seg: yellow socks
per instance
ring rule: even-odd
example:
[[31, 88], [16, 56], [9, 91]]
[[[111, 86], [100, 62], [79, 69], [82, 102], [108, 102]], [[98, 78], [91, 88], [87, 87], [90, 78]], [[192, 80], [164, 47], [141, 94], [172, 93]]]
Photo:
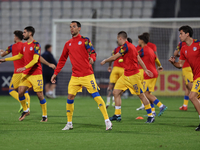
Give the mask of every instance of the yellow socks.
[[108, 114], [106, 108], [105, 102], [104, 101], [101, 97], [99, 93], [100, 92], [96, 92], [91, 94], [94, 100], [96, 101], [101, 112], [102, 113], [105, 120], [109, 119]]
[[67, 118], [67, 122], [71, 122], [72, 124], [72, 119], [74, 108], [74, 100], [71, 100], [67, 99], [66, 108], [67, 114], [66, 112]]
[[41, 100], [40, 101], [40, 105], [42, 109], [42, 115], [43, 117], [47, 117], [47, 104], [46, 106], [47, 103], [45, 99]]
[[159, 107], [160, 108], [164, 105], [157, 99], [156, 99], [153, 103]]
[[26, 104], [25, 96], [21, 97], [19, 97], [20, 102], [23, 108], [24, 112], [28, 112], [29, 109], [28, 108]]
[[10, 95], [18, 101], [20, 102], [19, 97], [19, 96], [18, 92], [13, 89], [10, 89], [9, 92]]
[[151, 107], [152, 113], [156, 111], [155, 110], [154, 104], [151, 104]]
[[184, 96], [184, 101], [183, 106], [188, 106], [189, 96]]
[[121, 115], [121, 106], [115, 106], [115, 115], [117, 116]]
[[152, 113], [151, 107], [150, 104], [146, 104], [148, 105], [144, 105], [145, 107], [146, 112], [147, 110], [147, 115], [151, 117], [153, 116]]
[[28, 91], [26, 91], [24, 95], [25, 95], [26, 101], [28, 104], [28, 108], [30, 108], [30, 97], [28, 93]]

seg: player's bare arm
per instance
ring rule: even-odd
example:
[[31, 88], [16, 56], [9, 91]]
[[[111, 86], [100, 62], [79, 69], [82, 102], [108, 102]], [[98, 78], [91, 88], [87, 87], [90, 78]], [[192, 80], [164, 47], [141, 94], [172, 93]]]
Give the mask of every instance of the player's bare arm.
[[47, 62], [41, 55], [40, 57], [40, 61], [41, 63], [46, 65], [53, 69], [57, 68], [56, 67], [54, 64]]
[[180, 60], [180, 58], [178, 62], [175, 62], [175, 56], [171, 56], [169, 60], [169, 63], [170, 61], [172, 65], [173, 64], [176, 68], [181, 69], [182, 68], [185, 61], [186, 60]]
[[179, 57], [180, 57], [179, 51], [177, 50], [174, 51], [174, 56]]
[[9, 54], [8, 52], [1, 49], [0, 48], [0, 53], [1, 57], [3, 57]]
[[153, 77], [153, 73], [149, 70], [148, 71], [144, 63], [138, 54], [137, 57], [139, 63], [143, 69], [146, 74], [150, 77]]
[[56, 75], [54, 73], [52, 77], [51, 76], [51, 81], [52, 83], [56, 83]]
[[120, 53], [118, 53], [108, 58], [103, 60], [100, 64], [103, 65], [108, 62], [110, 62], [114, 61], [118, 58], [122, 56]]

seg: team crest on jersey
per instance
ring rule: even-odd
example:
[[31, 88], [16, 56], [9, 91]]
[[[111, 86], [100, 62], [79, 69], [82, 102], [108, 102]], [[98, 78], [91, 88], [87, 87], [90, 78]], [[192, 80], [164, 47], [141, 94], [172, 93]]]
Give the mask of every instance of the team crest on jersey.
[[34, 50], [33, 49], [33, 47], [30, 47], [30, 51]]
[[187, 50], [185, 50], [185, 54], [187, 55]]
[[23, 52], [25, 52], [25, 46], [23, 49]]
[[81, 45], [83, 43], [80, 41], [79, 40], [78, 45]]
[[193, 47], [193, 51], [196, 51], [197, 49], [197, 47]]
[[69, 46], [71, 46], [71, 43], [69, 43]]

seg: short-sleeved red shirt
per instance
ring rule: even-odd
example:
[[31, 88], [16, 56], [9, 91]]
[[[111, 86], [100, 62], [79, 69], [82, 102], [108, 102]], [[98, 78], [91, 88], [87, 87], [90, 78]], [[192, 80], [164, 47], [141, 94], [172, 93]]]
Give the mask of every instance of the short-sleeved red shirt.
[[[176, 50], [180, 51], [183, 46], [187, 44], [184, 42], [180, 42], [177, 47]], [[190, 67], [190, 66], [187, 60], [185, 60], [185, 63], [184, 63], [182, 68]]]
[[154, 52], [150, 47], [146, 45], [146, 46], [143, 47], [139, 52], [139, 54], [147, 69], [151, 71], [153, 73], [153, 77], [149, 77], [145, 72], [144, 74], [144, 79], [158, 78], [156, 77], [158, 77], [158, 73], [155, 65], [155, 59], [157, 58]]
[[126, 40], [125, 44], [120, 47], [120, 49], [119, 53], [122, 55], [124, 64], [124, 74], [125, 76], [129, 76], [139, 73], [138, 65], [138, 61], [137, 59], [138, 53], [134, 45], [130, 43], [127, 41]]
[[196, 80], [199, 76], [200, 78], [200, 41], [198, 40], [193, 40], [193, 43], [189, 46], [186, 45], [182, 46], [180, 54], [180, 58], [178, 59], [183, 60], [187, 60], [192, 69], [193, 75], [194, 75], [193, 79]]
[[[6, 50], [7, 53], [11, 53], [12, 51], [12, 56], [18, 55], [20, 51], [21, 52], [23, 49], [23, 43], [22, 42], [18, 42], [14, 44], [9, 46]], [[24, 60], [22, 56], [22, 59], [14, 61], [13, 60], [14, 67], [14, 71], [15, 75], [16, 73], [20, 73], [15, 71], [19, 68], [25, 67], [24, 66]]]
[[[123, 59], [122, 55], [121, 57], [120, 57], [114, 61], [113, 68], [114, 66], [118, 67], [122, 67], [123, 69], [123, 62], [119, 62], [120, 59]], [[122, 46], [119, 46], [113, 50], [112, 53], [113, 55], [117, 54], [120, 50], [120, 47]]]
[[[33, 57], [35, 54], [40, 55], [41, 53], [41, 48], [40, 44], [36, 41], [34, 40], [33, 42], [29, 43], [25, 42], [23, 46], [23, 50], [19, 53], [23, 54], [24, 60], [24, 66], [25, 66], [30, 63], [33, 59]], [[38, 62], [31, 67], [23, 71], [24, 74], [31, 75], [37, 75], [42, 74], [42, 69], [40, 61], [40, 56]]]

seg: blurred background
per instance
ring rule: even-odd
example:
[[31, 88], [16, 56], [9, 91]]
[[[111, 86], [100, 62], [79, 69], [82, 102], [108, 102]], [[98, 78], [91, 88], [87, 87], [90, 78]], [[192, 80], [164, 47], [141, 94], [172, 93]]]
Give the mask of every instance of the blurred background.
[[[184, 94], [183, 80], [181, 74], [181, 70], [176, 69], [168, 62], [168, 58], [172, 55], [179, 41], [179, 35], [178, 28], [183, 25], [190, 25], [194, 30], [194, 36], [192, 37], [199, 39], [200, 31], [200, 19], [198, 18], [200, 15], [199, 11], [200, 5], [199, 0], [115, 0], [34, 0], [0, 0], [0, 48], [5, 50], [9, 45], [13, 44], [13, 31], [18, 30], [23, 30], [26, 26], [30, 25], [34, 27], [36, 31], [34, 37], [35, 40], [39, 42], [42, 48], [42, 54], [46, 44], [52, 44], [52, 31], [53, 19], [70, 19], [79, 21], [79, 19], [118, 19], [118, 21], [112, 22], [95, 23], [87, 22], [82, 23], [81, 35], [89, 37], [91, 40], [97, 53], [97, 60], [94, 66], [94, 71], [98, 85], [101, 89], [100, 94], [105, 96], [109, 80], [109, 72], [107, 72], [108, 63], [103, 67], [99, 64], [103, 59], [110, 56], [113, 49], [117, 46], [116, 41], [117, 33], [122, 30], [126, 31], [129, 37], [133, 39], [133, 44], [137, 47], [138, 35], [144, 32], [150, 32], [150, 42], [155, 43], [157, 47], [159, 58], [165, 71], [159, 74], [155, 90], [155, 95], [168, 96], [180, 96]], [[65, 42], [71, 38], [69, 26], [70, 22], [63, 22], [61, 23], [56, 23], [56, 34], [53, 35], [56, 39], [56, 44], [54, 57], [58, 61], [63, 49]], [[0, 65], [0, 95], [8, 95], [8, 89], [10, 80], [14, 69], [12, 62], [7, 62]], [[67, 95], [67, 88], [71, 73], [71, 65], [69, 59], [59, 75], [56, 90], [56, 95]], [[165, 22], [169, 18], [178, 18], [183, 20], [181, 21], [171, 21]], [[83, 92], [78, 95], [88, 95], [87, 91], [83, 87]], [[194, 21], [185, 21], [185, 18], [194, 18]], [[151, 21], [156, 18], [161, 20], [159, 21]], [[126, 22], [120, 19], [130, 19]], [[149, 21], [143, 22], [139, 20], [145, 20], [145, 19]], [[165, 21], [161, 21], [163, 19], [167, 19]], [[29, 93], [33, 93], [31, 89]]]

